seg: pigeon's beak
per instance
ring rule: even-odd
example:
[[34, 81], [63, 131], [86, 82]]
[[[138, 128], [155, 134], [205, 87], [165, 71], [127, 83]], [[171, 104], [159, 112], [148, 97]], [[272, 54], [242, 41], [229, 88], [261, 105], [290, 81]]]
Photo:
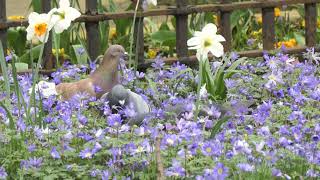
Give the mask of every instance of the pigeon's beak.
[[123, 54], [123, 58], [126, 62], [129, 58], [129, 56], [127, 52], [124, 52]]

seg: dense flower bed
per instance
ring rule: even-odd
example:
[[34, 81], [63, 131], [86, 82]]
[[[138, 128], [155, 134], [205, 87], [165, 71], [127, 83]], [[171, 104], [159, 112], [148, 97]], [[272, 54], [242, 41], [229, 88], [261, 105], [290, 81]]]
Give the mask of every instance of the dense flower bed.
[[[130, 107], [115, 107], [119, 113], [115, 113], [106, 102], [90, 98], [85, 94], [79, 94], [69, 101], [62, 101], [56, 96], [45, 97], [36, 95], [38, 100], [30, 104], [18, 103], [22, 100], [13, 93], [6, 109], [0, 106], [0, 179], [8, 177], [17, 178], [21, 177], [30, 178], [81, 178], [154, 179], [163, 172], [158, 160], [162, 162], [164, 175], [169, 178], [223, 179], [227, 178], [238, 179], [270, 179], [274, 177], [291, 178], [307, 178], [320, 176], [320, 145], [320, 69], [317, 65], [318, 55], [311, 50], [305, 54], [306, 61], [299, 63], [292, 57], [281, 53], [274, 55], [266, 55], [262, 58], [248, 59], [235, 70], [232, 78], [225, 80], [228, 91], [226, 101], [210, 101], [205, 89], [200, 92], [201, 100], [199, 118], [194, 117], [196, 97], [197, 71], [178, 63], [168, 67], [159, 57], [146, 73], [136, 72], [131, 69], [125, 69], [122, 78], [122, 84], [143, 96], [152, 109], [152, 113], [139, 125], [130, 126], [125, 122], [136, 114]], [[42, 77], [42, 80], [58, 83], [77, 80], [84, 77], [88, 69], [84, 66], [78, 66], [65, 63], [63, 68], [52, 74], [53, 78]], [[22, 75], [17, 78], [25, 102], [29, 102], [29, 93], [32, 83], [30, 75]], [[25, 118], [26, 106], [31, 106], [32, 119]], [[236, 54], [231, 55], [232, 62], [238, 58]], [[216, 69], [217, 63], [212, 63], [212, 72]], [[3, 102], [6, 96], [3, 92], [0, 97]], [[14, 81], [11, 76], [12, 86]], [[160, 141], [160, 146], [155, 145]], [[160, 160], [158, 155], [160, 149]]]

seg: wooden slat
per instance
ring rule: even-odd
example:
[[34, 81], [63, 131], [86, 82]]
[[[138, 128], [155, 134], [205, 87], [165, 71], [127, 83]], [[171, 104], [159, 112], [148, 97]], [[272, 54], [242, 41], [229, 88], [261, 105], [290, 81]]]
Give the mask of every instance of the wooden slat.
[[[52, 35], [53, 34], [49, 33], [49, 37], [44, 49], [43, 55], [43, 59], [42, 66], [46, 69], [51, 69], [53, 68], [52, 57]], [[51, 0], [43, 0], [41, 1], [42, 5], [42, 12], [44, 13], [48, 13], [51, 9]]]
[[[199, 13], [208, 12], [231, 11], [252, 8], [260, 8], [275, 7], [285, 5], [304, 4], [316, 3], [320, 3], [320, 0], [270, 0], [272, 1], [255, 2], [257, 1], [236, 2], [228, 4], [212, 4], [200, 5], [189, 7], [183, 10], [178, 11], [174, 8], [166, 9], [158, 9], [146, 11], [142, 13], [137, 13], [137, 17], [163, 16], [171, 15], [186, 14]], [[127, 18], [133, 18], [135, 12], [131, 11], [127, 11], [123, 12], [109, 13], [99, 14], [94, 16], [90, 15], [83, 15], [75, 20], [75, 22], [96, 22], [108, 20]], [[5, 29], [8, 27], [27, 26], [28, 22], [26, 20], [17, 22], [15, 21], [10, 21], [7, 23], [0, 23], [0, 29]]]
[[317, 10], [316, 3], [313, 3], [309, 4], [305, 4], [305, 31], [306, 37], [305, 35], [306, 41], [306, 45], [310, 47], [311, 47], [316, 45], [316, 40], [317, 22]]
[[[231, 51], [232, 34], [231, 29], [231, 18], [230, 20], [231, 12], [229, 11], [221, 11], [220, 14], [220, 30], [221, 34], [226, 40], [227, 41], [223, 43], [224, 47], [224, 50], [227, 52]], [[221, 3], [224, 4], [230, 3], [230, 0], [220, 0]]]
[[[135, 52], [136, 56], [135, 57], [135, 62], [138, 62], [138, 64], [143, 63], [144, 63], [144, 25], [143, 20], [144, 22], [144, 17], [138, 17], [135, 21], [134, 33], [135, 45]], [[142, 6], [142, 1], [140, 1], [140, 6], [139, 4], [138, 11], [141, 13], [143, 11]]]
[[[0, 23], [6, 23], [6, 0], [0, 0]], [[7, 30], [5, 27], [4, 29], [0, 29], [0, 40], [2, 41], [4, 52], [6, 52], [7, 35]]]
[[[99, 31], [99, 24], [96, 20], [96, 22], [91, 21], [93, 22], [85, 22], [87, 41], [87, 47], [90, 59], [93, 60], [94, 60], [98, 57], [100, 48]], [[97, 0], [86, 0], [86, 14], [91, 16], [93, 15], [97, 15], [97, 4], [98, 6]]]
[[263, 49], [268, 50], [274, 49], [275, 37], [275, 30], [274, 13], [274, 9], [273, 7], [269, 7], [267, 8], [263, 8], [262, 11], [262, 26], [263, 44]]
[[[176, 46], [177, 56], [180, 57], [187, 57], [188, 53], [187, 41], [188, 37], [188, 16], [187, 14], [183, 14], [181, 15], [176, 15]], [[185, 9], [186, 9], [187, 2], [184, 0], [176, 0], [177, 6], [177, 12], [182, 11]]]

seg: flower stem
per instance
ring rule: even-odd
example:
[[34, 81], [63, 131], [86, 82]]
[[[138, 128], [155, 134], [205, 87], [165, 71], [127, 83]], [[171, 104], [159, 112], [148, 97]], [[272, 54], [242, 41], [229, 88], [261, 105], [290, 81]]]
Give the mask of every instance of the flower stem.
[[199, 113], [200, 99], [200, 91], [202, 83], [203, 66], [203, 62], [201, 59], [199, 62], [199, 72], [198, 76], [199, 80], [197, 90], [197, 94], [196, 109], [195, 116], [194, 116], [196, 120], [197, 118]]
[[132, 67], [133, 64], [132, 59], [132, 55], [133, 49], [132, 51], [133, 45], [133, 39], [135, 28], [136, 18], [138, 9], [140, 2], [140, 0], [137, 0], [137, 2], [135, 8], [133, 22], [131, 30], [130, 41], [129, 57], [129, 67]]

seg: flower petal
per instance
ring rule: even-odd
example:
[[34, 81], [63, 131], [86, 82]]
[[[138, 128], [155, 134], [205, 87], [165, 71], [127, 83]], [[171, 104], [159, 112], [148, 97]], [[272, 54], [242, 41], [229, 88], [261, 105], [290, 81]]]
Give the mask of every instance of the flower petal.
[[81, 16], [81, 14], [77, 9], [70, 7], [66, 9], [65, 19], [67, 19], [71, 21], [72, 21]]
[[216, 57], [221, 57], [224, 53], [223, 45], [220, 43], [217, 43], [213, 44], [210, 48], [210, 52]]
[[207, 24], [203, 29], [202, 32], [206, 33], [207, 34], [208, 33], [212, 35], [212, 34], [216, 34], [217, 32], [217, 28], [215, 24], [211, 23]]
[[201, 43], [201, 39], [197, 37], [193, 37], [191, 38], [187, 41], [187, 45], [190, 46], [194, 46], [202, 44]]
[[222, 42], [226, 41], [224, 37], [221, 35], [217, 35], [213, 38], [217, 41]]
[[70, 3], [69, 0], [60, 0], [59, 3], [59, 7], [61, 8], [65, 8], [70, 7]]

